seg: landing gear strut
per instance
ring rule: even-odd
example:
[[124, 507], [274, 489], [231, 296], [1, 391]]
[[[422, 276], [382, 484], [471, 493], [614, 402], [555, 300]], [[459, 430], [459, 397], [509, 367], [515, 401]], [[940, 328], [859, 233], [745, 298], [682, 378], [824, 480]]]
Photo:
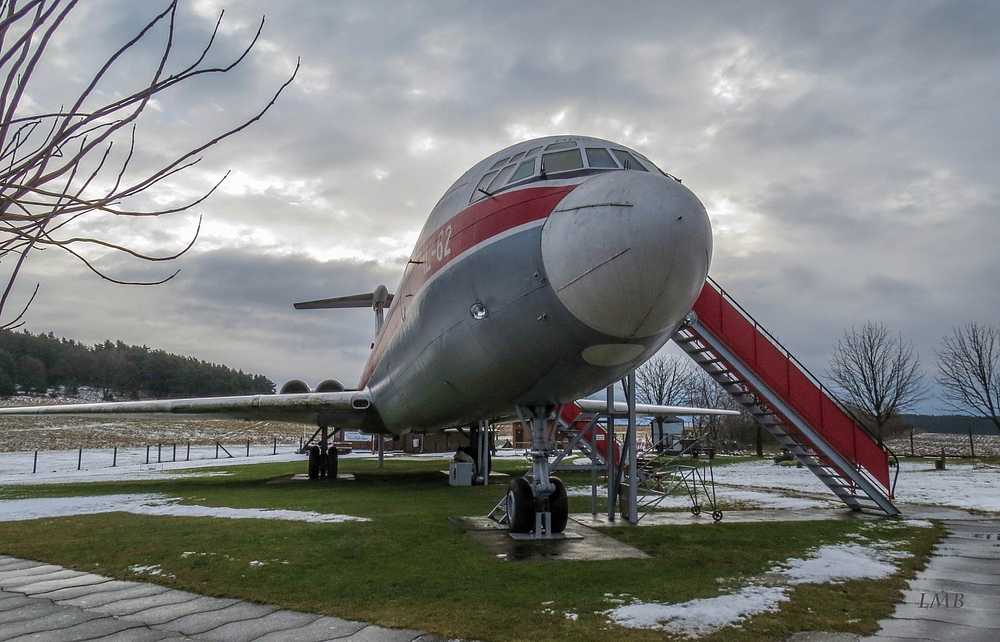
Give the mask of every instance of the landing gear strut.
[[[568, 522], [568, 500], [565, 487], [559, 478], [549, 477], [549, 458], [555, 449], [554, 437], [556, 428], [548, 426], [548, 418], [554, 408], [545, 406], [529, 407], [518, 406], [517, 410], [523, 424], [530, 428], [532, 443], [530, 454], [532, 458], [531, 482], [524, 478], [515, 478], [510, 482], [506, 502], [506, 509], [511, 533], [533, 533], [535, 537], [547, 537], [563, 532]], [[560, 408], [555, 408], [557, 420]]]
[[339, 466], [339, 453], [335, 445], [331, 448], [329, 430], [329, 426], [321, 426], [317, 432], [321, 435], [319, 445], [313, 445], [309, 449], [308, 476], [310, 480], [328, 479], [336, 480]]

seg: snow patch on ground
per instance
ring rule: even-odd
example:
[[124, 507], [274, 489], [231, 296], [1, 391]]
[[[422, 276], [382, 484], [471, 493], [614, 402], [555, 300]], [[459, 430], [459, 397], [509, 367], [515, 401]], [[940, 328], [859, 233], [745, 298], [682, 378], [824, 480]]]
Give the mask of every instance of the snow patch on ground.
[[883, 579], [892, 575], [898, 568], [891, 562], [900, 557], [900, 552], [854, 543], [824, 546], [808, 559], [791, 558], [782, 566], [776, 567], [771, 571], [781, 576], [790, 585], [809, 583], [820, 584], [855, 579]]
[[829, 508], [834, 505], [830, 501], [808, 498], [787, 496], [780, 494], [753, 490], [739, 491], [716, 487], [717, 496], [720, 501], [727, 500], [748, 503], [760, 508], [771, 509], [798, 509]]
[[129, 571], [136, 574], [143, 574], [151, 576], [161, 576], [167, 578], [175, 578], [175, 575], [164, 572], [160, 564], [156, 564], [154, 565], [133, 565], [127, 568]]
[[636, 602], [607, 612], [616, 624], [630, 628], [662, 630], [691, 637], [706, 635], [761, 613], [777, 610], [779, 603], [787, 599], [787, 588], [750, 585], [735, 593], [711, 598], [697, 599], [676, 605]]
[[[808, 498], [786, 496], [779, 493], [754, 490], [738, 490], [716, 486], [717, 501], [721, 503], [732, 503], [736, 502], [747, 504], [749, 508], [776, 509], [808, 509], [819, 508], [824, 509], [834, 507], [838, 505], [830, 501]], [[643, 505], [653, 504], [661, 508], [689, 508], [692, 503], [690, 498], [686, 495], [675, 495], [666, 497], [661, 500], [656, 496], [644, 496], [639, 499]], [[566, 488], [568, 497], [591, 497], [592, 490], [590, 486], [571, 486]], [[597, 491], [598, 497], [607, 497], [607, 485], [599, 485]], [[707, 501], [702, 497], [702, 504]]]
[[[793, 558], [772, 569], [766, 579], [753, 582], [733, 593], [710, 598], [701, 598], [678, 604], [648, 603], [636, 600], [604, 612], [611, 622], [629, 628], [661, 630], [694, 638], [704, 636], [746, 620], [756, 615], [777, 610], [783, 601], [787, 601], [790, 588], [797, 584], [839, 582], [852, 579], [883, 579], [895, 573], [898, 567], [892, 562], [910, 555], [881, 545], [865, 546], [855, 543], [822, 546], [806, 559]], [[622, 601], [608, 598], [613, 603]]]
[[124, 494], [102, 496], [0, 500], [0, 521], [18, 521], [79, 515], [119, 512], [125, 512], [142, 515], [196, 517], [211, 517], [231, 519], [267, 519], [321, 523], [338, 523], [348, 521], [371, 521], [366, 518], [354, 516], [279, 509], [249, 509], [179, 504], [180, 499], [158, 494]]

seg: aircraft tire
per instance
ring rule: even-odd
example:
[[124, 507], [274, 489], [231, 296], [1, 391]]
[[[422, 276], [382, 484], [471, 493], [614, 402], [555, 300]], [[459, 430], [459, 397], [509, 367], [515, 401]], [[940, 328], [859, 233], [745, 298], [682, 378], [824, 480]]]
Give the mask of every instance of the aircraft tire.
[[308, 478], [311, 480], [317, 480], [320, 476], [320, 450], [318, 446], [313, 446], [309, 448], [308, 471]]
[[509, 482], [506, 504], [510, 533], [530, 533], [534, 527], [535, 517], [534, 500], [530, 484], [524, 478], [516, 477]]
[[339, 453], [336, 447], [331, 447], [328, 451], [326, 460], [325, 473], [327, 478], [333, 480], [337, 479], [339, 464]]
[[569, 509], [567, 492], [563, 483], [559, 478], [554, 477], [550, 477], [551, 482], [555, 487], [555, 491], [548, 497], [552, 523], [551, 525], [553, 533], [562, 533], [566, 528], [568, 521]]

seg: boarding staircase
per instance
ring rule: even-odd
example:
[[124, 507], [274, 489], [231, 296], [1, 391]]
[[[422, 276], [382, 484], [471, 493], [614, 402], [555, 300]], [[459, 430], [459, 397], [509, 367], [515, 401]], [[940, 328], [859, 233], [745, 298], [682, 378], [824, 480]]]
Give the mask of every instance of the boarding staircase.
[[872, 509], [896, 516], [900, 511], [892, 504], [895, 476], [890, 480], [890, 459], [896, 456], [875, 438], [773, 337], [710, 278], [706, 283], [687, 323], [673, 337], [675, 343], [752, 415], [786, 448], [848, 506], [855, 510]]

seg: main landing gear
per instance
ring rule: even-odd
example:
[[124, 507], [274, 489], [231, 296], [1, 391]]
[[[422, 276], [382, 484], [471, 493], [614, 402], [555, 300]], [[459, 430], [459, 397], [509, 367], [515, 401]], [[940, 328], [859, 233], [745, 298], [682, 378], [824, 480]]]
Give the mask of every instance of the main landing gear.
[[339, 452], [334, 444], [331, 448], [329, 426], [320, 426], [318, 432], [320, 436], [320, 441], [318, 445], [314, 445], [309, 448], [308, 475], [310, 480], [328, 479], [336, 480], [338, 472], [339, 460]]
[[[555, 421], [550, 429], [549, 420], [553, 407], [548, 406], [526, 407], [518, 406], [517, 410], [523, 425], [530, 428], [532, 444], [530, 453], [532, 460], [531, 482], [525, 478], [516, 478], [510, 481], [506, 498], [506, 509], [508, 525], [511, 533], [518, 534], [532, 533], [537, 538], [549, 537], [563, 532], [567, 525], [569, 512], [568, 499], [565, 487], [560, 479], [549, 476], [549, 458], [555, 449]], [[555, 408], [553, 419], [557, 419], [560, 408]]]

